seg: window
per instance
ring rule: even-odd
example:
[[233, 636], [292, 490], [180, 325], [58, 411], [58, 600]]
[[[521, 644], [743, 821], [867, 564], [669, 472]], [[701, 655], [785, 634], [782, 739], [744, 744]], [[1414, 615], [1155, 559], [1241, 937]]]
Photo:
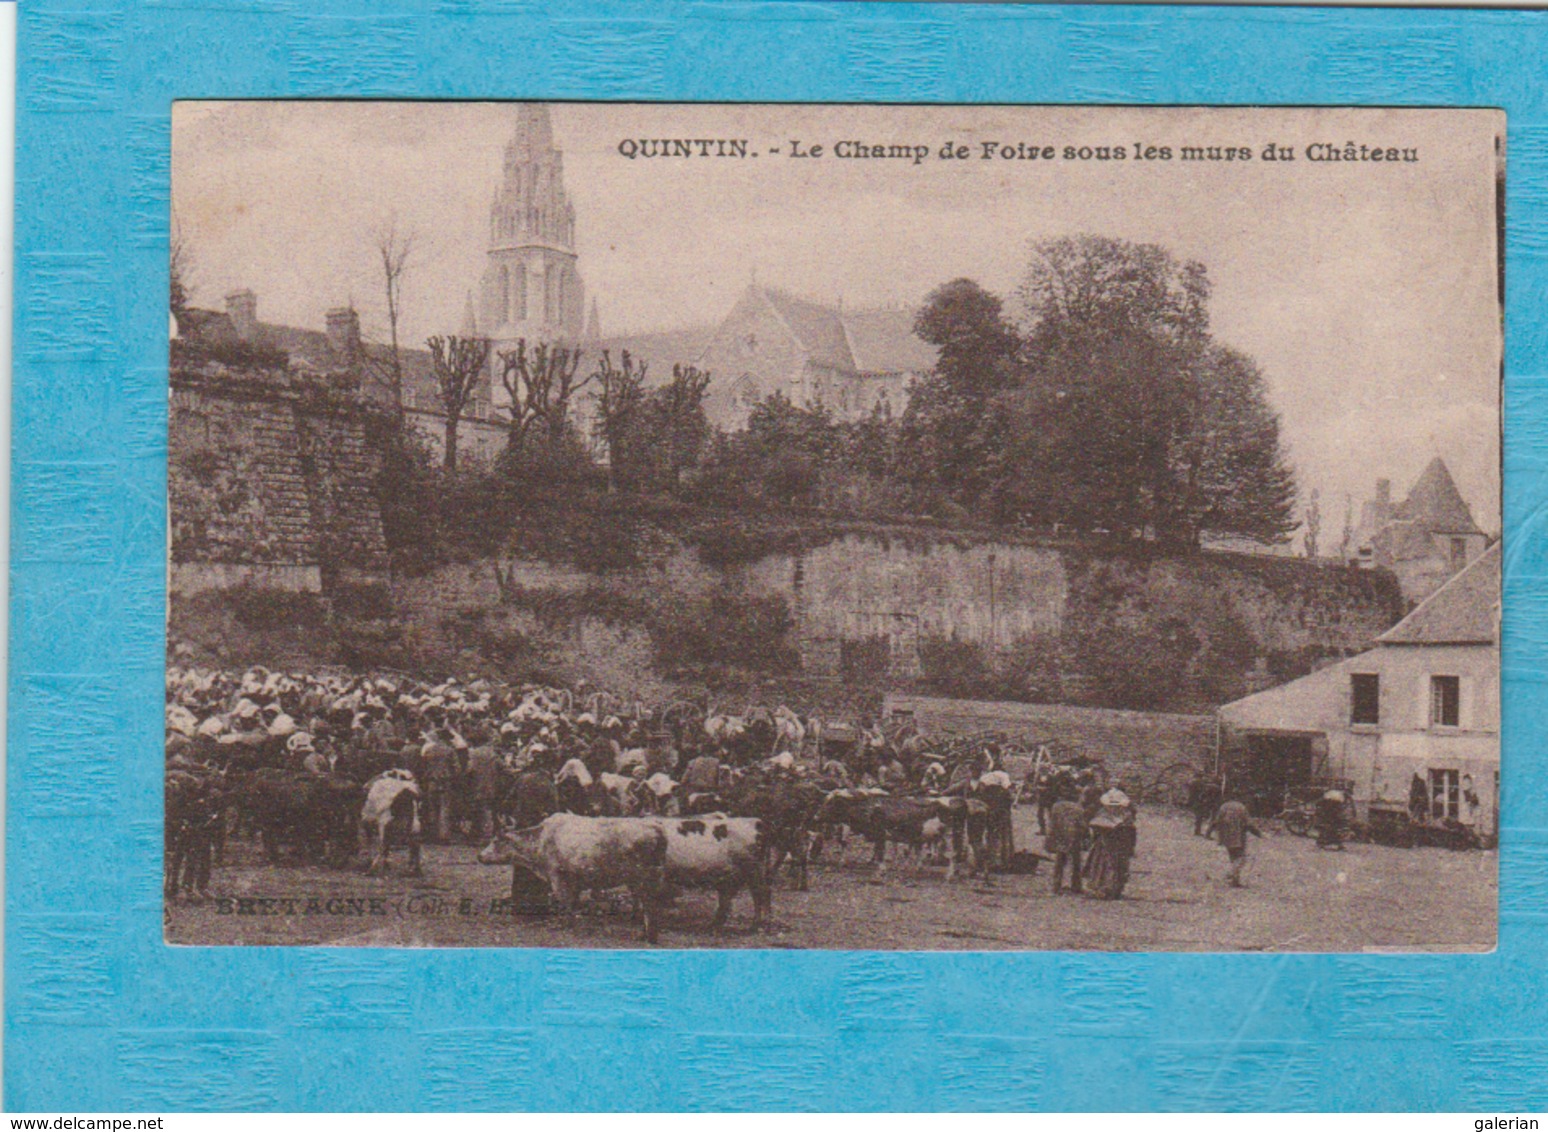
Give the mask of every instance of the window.
[[1460, 684], [1459, 677], [1435, 675], [1431, 677], [1431, 704], [1430, 721], [1432, 725], [1459, 726]]
[[1351, 722], [1355, 724], [1376, 724], [1380, 722], [1379, 699], [1380, 679], [1378, 674], [1351, 674]]
[[1460, 772], [1454, 769], [1440, 770], [1431, 769], [1429, 773], [1431, 808], [1431, 817], [1438, 820], [1446, 819], [1457, 820], [1460, 809]]

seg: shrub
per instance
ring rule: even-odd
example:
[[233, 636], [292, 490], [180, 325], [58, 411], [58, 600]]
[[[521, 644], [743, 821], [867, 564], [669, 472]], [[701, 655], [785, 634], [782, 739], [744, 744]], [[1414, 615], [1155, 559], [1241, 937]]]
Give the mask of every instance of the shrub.
[[339, 617], [363, 620], [385, 620], [393, 615], [393, 600], [390, 586], [382, 581], [361, 583], [341, 582], [330, 588], [330, 596], [334, 613]]
[[953, 635], [927, 634], [920, 637], [918, 647], [921, 679], [930, 690], [955, 698], [981, 698], [988, 694], [992, 683], [988, 660], [983, 647], [976, 642], [963, 640]]
[[266, 630], [292, 628], [323, 628], [327, 620], [323, 599], [316, 593], [293, 591], [244, 583], [227, 590], [227, 598], [235, 618], [245, 629]]
[[790, 672], [799, 666], [799, 655], [788, 639], [795, 624], [784, 598], [778, 595], [758, 595], [724, 584], [702, 597], [688, 597], [674, 593], [665, 595], [653, 609], [648, 626], [659, 661], [668, 666], [724, 665], [765, 672]]

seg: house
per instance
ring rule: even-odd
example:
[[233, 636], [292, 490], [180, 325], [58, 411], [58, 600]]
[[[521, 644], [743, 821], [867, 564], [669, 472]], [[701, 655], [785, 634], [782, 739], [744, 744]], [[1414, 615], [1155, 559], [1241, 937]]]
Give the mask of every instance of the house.
[[[176, 315], [175, 336], [187, 346], [209, 350], [219, 357], [271, 359], [272, 363], [286, 368], [347, 377], [364, 400], [389, 408], [396, 399], [391, 347], [362, 339], [358, 312], [351, 307], [335, 307], [325, 311], [325, 331], [261, 321], [258, 317], [258, 296], [246, 287], [227, 294], [225, 311], [189, 307]], [[441, 407], [431, 357], [428, 350], [400, 347], [397, 360], [402, 373], [402, 405], [407, 421], [437, 452], [444, 440], [444, 413]], [[485, 460], [498, 453], [505, 443], [506, 428], [493, 396], [491, 373], [486, 369], [472, 392], [459, 426], [459, 446], [462, 452]]]
[[1270, 807], [1287, 793], [1336, 778], [1349, 781], [1358, 817], [1365, 822], [1401, 821], [1422, 793], [1425, 816], [1432, 822], [1460, 822], [1487, 840], [1498, 834], [1500, 682], [1499, 631], [1501, 548], [1496, 542], [1379, 638], [1375, 648], [1291, 682], [1220, 707], [1220, 757], [1227, 771]]
[[1477, 525], [1443, 460], [1432, 458], [1403, 502], [1393, 503], [1390, 479], [1377, 480], [1375, 497], [1363, 505], [1360, 522], [1348, 551], [1351, 563], [1366, 568], [1386, 568], [1397, 576], [1404, 595], [1413, 603], [1424, 599], [1465, 566], [1478, 558], [1488, 545], [1488, 537]]

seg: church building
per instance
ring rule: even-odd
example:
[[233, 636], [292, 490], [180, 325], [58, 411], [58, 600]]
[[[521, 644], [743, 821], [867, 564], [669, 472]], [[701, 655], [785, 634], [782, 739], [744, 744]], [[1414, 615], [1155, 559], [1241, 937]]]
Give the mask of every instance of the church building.
[[732, 431], [743, 426], [753, 405], [778, 393], [800, 408], [825, 407], [838, 420], [859, 420], [877, 411], [900, 415], [907, 404], [909, 383], [933, 370], [938, 350], [913, 334], [914, 310], [901, 307], [852, 309], [803, 297], [754, 281], [748, 285], [721, 323], [675, 331], [602, 339], [598, 345], [616, 356], [624, 350], [648, 364], [652, 383], [669, 379], [673, 364], [692, 364], [712, 375], [705, 406], [710, 423]]

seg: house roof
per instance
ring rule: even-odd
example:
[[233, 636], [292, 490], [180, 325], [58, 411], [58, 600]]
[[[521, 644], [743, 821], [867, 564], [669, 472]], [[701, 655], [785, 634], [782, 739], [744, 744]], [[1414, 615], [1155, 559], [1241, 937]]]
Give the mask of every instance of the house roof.
[[1416, 522], [1431, 533], [1461, 535], [1482, 534], [1443, 460], [1436, 456], [1426, 467], [1405, 500], [1394, 509], [1394, 518]]
[[[346, 360], [337, 356], [325, 332], [259, 321], [255, 323], [249, 340], [252, 344], [285, 351], [294, 366], [322, 371], [339, 369]], [[412, 407], [433, 408], [437, 403], [438, 394], [430, 354], [426, 350], [400, 347], [399, 356], [403, 372], [405, 401]], [[178, 315], [179, 332], [182, 337], [210, 342], [232, 343], [243, 340], [229, 313], [199, 308], [187, 308]], [[382, 400], [389, 393], [374, 376], [387, 373], [390, 346], [362, 340], [361, 349], [371, 363], [370, 372], [363, 384], [365, 394]]]
[[1501, 544], [1497, 542], [1420, 604], [1405, 618], [1378, 639], [1383, 645], [1495, 644], [1498, 640], [1498, 610], [1501, 592]]

